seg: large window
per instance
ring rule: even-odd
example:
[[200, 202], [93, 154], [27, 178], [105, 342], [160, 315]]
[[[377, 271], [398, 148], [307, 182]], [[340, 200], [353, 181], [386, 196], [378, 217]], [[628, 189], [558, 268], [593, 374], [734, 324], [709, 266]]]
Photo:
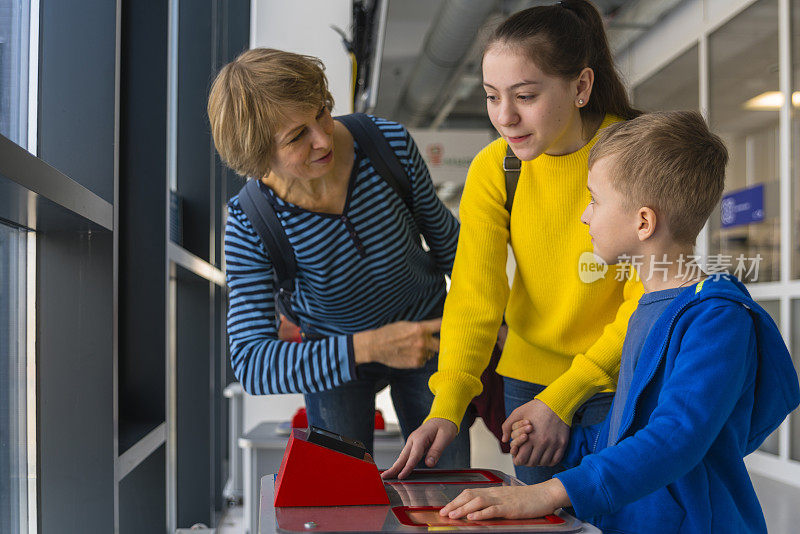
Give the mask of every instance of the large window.
[[[769, 436], [759, 448], [762, 451], [777, 456], [780, 452], [780, 434], [781, 430], [777, 429]], [[776, 300], [756, 300], [770, 315], [780, 328], [782, 321], [780, 306], [780, 301]]]
[[23, 231], [0, 224], [0, 532], [14, 534], [28, 531], [28, 467], [27, 456], [28, 438], [27, 434], [26, 339], [26, 299], [25, 244]]
[[[690, 107], [685, 98], [693, 93], [691, 85], [696, 83], [701, 108], [706, 111], [713, 130], [724, 138], [730, 154], [725, 193], [719, 207], [712, 214], [698, 244], [698, 251], [715, 270], [729, 270], [748, 283], [748, 290], [780, 326], [791, 351], [795, 366], [800, 370], [800, 182], [800, 0], [751, 0], [732, 2], [687, 0], [631, 46], [618, 61], [630, 67], [629, 78], [635, 81], [633, 93], [636, 106], [650, 110]], [[800, 408], [747, 459], [748, 470], [800, 487]], [[679, 77], [692, 75], [685, 90], [675, 90], [683, 84]], [[696, 47], [698, 75], [690, 73]]]
[[28, 147], [28, 59], [30, 47], [29, 34], [29, 0], [0, 0], [0, 133], [23, 147]]
[[[29, 439], [28, 428], [36, 426], [28, 422], [28, 402], [26, 328], [26, 241], [25, 232], [0, 223], [0, 532], [13, 534], [29, 532], [29, 502], [35, 504], [32, 491], [29, 500], [29, 489], [34, 487], [35, 473], [30, 476], [28, 458], [35, 458], [35, 454], [28, 455]], [[0, 0], [0, 134], [28, 149], [28, 105], [30, 34], [30, 0]]]
[[780, 280], [780, 235], [779, 144], [778, 139], [779, 105], [775, 105], [776, 93], [779, 99], [778, 40], [778, 0], [762, 0], [743, 11], [709, 37], [709, 62], [710, 120], [712, 127], [726, 142], [730, 155], [725, 191], [721, 205], [710, 217], [710, 254], [722, 256], [733, 271], [740, 267], [737, 274], [747, 282], [769, 282]]
[[[791, 304], [792, 308], [792, 314], [795, 319], [792, 326], [792, 344], [791, 351], [796, 370], [800, 375], [800, 319], [800, 299], [793, 299]], [[790, 441], [790, 458], [795, 461], [800, 462], [800, 410], [796, 410], [790, 417], [791, 438]]]
[[[792, 197], [791, 220], [792, 227], [791, 236], [791, 278], [796, 279], [800, 278], [800, 32], [800, 0], [793, 0], [791, 6], [792, 11], [791, 24], [792, 41], [791, 45], [792, 73], [792, 100], [791, 145], [792, 162], [791, 179], [793, 191]], [[800, 321], [800, 315], [796, 315], [796, 321]], [[800, 451], [795, 459], [800, 460]], [[800, 435], [800, 428], [798, 428], [798, 435]], [[800, 450], [800, 441], [797, 448]], [[800, 416], [797, 423], [800, 424]]]
[[694, 45], [650, 77], [642, 82], [633, 89], [633, 100], [636, 107], [646, 112], [690, 109], [695, 110], [699, 109], [699, 89], [698, 46]]
[[[792, 108], [793, 116], [791, 132], [791, 145], [792, 161], [791, 180], [793, 189], [791, 219], [793, 225], [791, 236], [791, 251], [792, 279], [800, 278], [800, 211], [800, 58], [800, 7], [800, 0], [793, 0], [791, 6], [792, 11], [791, 26], [792, 43], [791, 47], [792, 69]], [[792, 355], [796, 370], [800, 373], [800, 299], [794, 298], [791, 303], [792, 326], [791, 324]], [[790, 459], [800, 463], [800, 408], [792, 414], [790, 421], [791, 436], [790, 443]]]

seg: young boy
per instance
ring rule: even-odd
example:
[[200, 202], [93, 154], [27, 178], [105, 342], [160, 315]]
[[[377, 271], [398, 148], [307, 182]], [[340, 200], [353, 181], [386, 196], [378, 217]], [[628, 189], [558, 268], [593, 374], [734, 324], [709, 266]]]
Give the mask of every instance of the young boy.
[[[756, 449], [800, 402], [797, 374], [777, 327], [736, 278], [726, 275], [708, 275], [686, 268], [697, 235], [722, 194], [727, 153], [724, 145], [696, 112], [663, 112], [608, 126], [590, 153], [588, 185], [592, 198], [581, 219], [588, 225], [596, 255], [609, 264], [634, 257], [645, 291], [629, 323], [623, 351], [618, 387], [609, 416], [600, 426], [574, 429], [564, 464], [572, 467], [544, 483], [522, 487], [500, 487], [465, 491], [443, 509], [442, 516], [476, 518], [541, 516], [570, 505], [579, 517], [595, 524], [605, 532], [643, 532], [654, 533], [767, 532], [764, 518], [742, 458]], [[514, 424], [512, 450], [524, 442], [533, 428], [524, 420]]]

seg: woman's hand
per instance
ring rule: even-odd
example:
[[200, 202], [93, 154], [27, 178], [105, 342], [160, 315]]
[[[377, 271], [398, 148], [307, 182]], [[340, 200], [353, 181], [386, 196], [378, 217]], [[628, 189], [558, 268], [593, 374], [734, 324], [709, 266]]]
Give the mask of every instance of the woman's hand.
[[396, 368], [417, 368], [423, 366], [427, 361], [438, 353], [439, 347], [439, 338], [434, 336], [441, 330], [441, 318], [431, 320], [415, 322], [401, 321], [389, 324], [377, 329], [357, 333], [353, 337], [356, 364], [375, 362]]
[[452, 501], [440, 510], [440, 515], [455, 519], [465, 517], [469, 520], [483, 520], [498, 517], [513, 519], [541, 517], [553, 513], [558, 509], [571, 504], [565, 488], [559, 480], [554, 478], [543, 483], [530, 486], [500, 486], [488, 488], [469, 489], [464, 491]]
[[[560, 462], [564, 455], [569, 439], [570, 427], [565, 423], [546, 405], [537, 398], [513, 410], [502, 426], [503, 430], [502, 442], [507, 442], [513, 436], [517, 450], [513, 459], [514, 465], [537, 466], [541, 465], [554, 466]], [[523, 420], [529, 423], [522, 427], [530, 427], [530, 432], [525, 432], [528, 438], [520, 440], [519, 432], [512, 435], [515, 423]]]

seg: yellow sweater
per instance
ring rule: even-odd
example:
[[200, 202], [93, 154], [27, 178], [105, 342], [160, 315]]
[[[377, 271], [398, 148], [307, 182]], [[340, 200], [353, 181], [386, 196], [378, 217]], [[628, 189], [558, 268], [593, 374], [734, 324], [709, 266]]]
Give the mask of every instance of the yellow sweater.
[[[617, 281], [616, 267], [610, 267], [604, 278], [588, 284], [579, 279], [579, 261], [582, 253], [592, 251], [591, 238], [579, 218], [590, 200], [587, 188], [587, 163], [589, 151], [597, 139], [597, 134], [586, 146], [571, 154], [556, 157], [544, 154], [523, 164], [514, 200], [509, 233], [509, 216], [504, 206], [506, 198], [504, 173], [501, 167], [508, 143], [500, 138], [487, 146], [472, 160], [460, 206], [461, 228], [450, 290], [444, 308], [438, 370], [428, 382], [435, 396], [429, 417], [444, 418], [459, 424], [470, 400], [482, 390], [480, 376], [488, 363], [504, 311], [509, 332], [497, 370], [503, 376], [549, 386], [537, 397], [569, 425], [576, 409], [595, 393], [615, 388], [621, 352], [628, 321], [642, 293], [641, 283], [627, 276], [628, 281]], [[510, 241], [517, 263], [513, 286], [509, 291], [506, 273], [507, 245]], [[620, 119], [607, 116], [600, 129]]]

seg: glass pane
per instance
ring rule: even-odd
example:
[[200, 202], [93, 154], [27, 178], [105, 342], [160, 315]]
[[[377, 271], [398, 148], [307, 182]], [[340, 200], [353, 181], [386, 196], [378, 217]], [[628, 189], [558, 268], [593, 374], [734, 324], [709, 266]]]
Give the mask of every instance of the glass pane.
[[[780, 301], [776, 300], [757, 300], [757, 303], [761, 305], [770, 315], [779, 327], [781, 324]], [[759, 448], [761, 451], [776, 455], [779, 455], [779, 434], [780, 430], [778, 429], [769, 436]]]
[[731, 265], [736, 274], [748, 282], [776, 281], [780, 278], [779, 242], [780, 236], [779, 200], [778, 127], [779, 105], [775, 106], [776, 92], [779, 88], [778, 57], [778, 0], [761, 0], [739, 14], [709, 37], [710, 120], [712, 127], [726, 141], [730, 154], [725, 191], [721, 204], [710, 217], [710, 254], [720, 256], [721, 265]]
[[698, 47], [695, 45], [649, 78], [638, 85], [633, 89], [633, 95], [634, 105], [643, 111], [663, 111], [674, 110], [699, 109], [699, 94]]
[[792, 279], [800, 278], [800, 135], [800, 114], [798, 110], [800, 106], [800, 33], [800, 0], [792, 0], [791, 6], [792, 12], [792, 47], [791, 56], [793, 64], [792, 77], [793, 90], [792, 95], [792, 108], [793, 116], [791, 124], [792, 168], [791, 173], [793, 189], [792, 200], [792, 214], [791, 218], [792, 224], [791, 251]]
[[24, 245], [22, 232], [0, 223], [0, 532], [17, 533], [26, 528], [27, 508], [27, 439], [25, 430], [26, 399], [24, 345], [25, 320], [24, 309]]
[[[800, 300], [792, 300], [792, 343], [791, 352], [796, 371], [800, 374]], [[792, 460], [800, 461], [800, 407], [790, 415], [790, 428], [791, 432], [790, 441], [790, 456]]]
[[20, 145], [27, 148], [28, 67], [29, 43], [28, 39], [29, 31], [29, 0], [0, 0], [0, 133]]

